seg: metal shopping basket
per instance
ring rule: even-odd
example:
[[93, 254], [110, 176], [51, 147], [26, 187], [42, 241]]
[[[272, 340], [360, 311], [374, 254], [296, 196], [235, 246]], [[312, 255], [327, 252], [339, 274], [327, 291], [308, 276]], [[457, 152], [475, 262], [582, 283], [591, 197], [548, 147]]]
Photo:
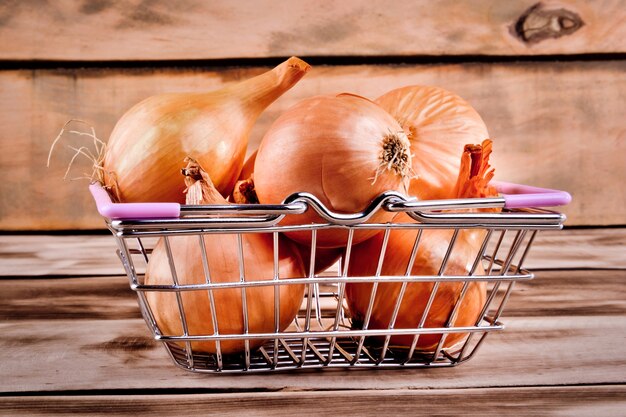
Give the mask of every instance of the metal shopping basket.
[[[364, 212], [352, 214], [333, 213], [312, 195], [301, 193], [292, 195], [281, 205], [190, 206], [173, 203], [112, 203], [107, 192], [98, 184], [89, 186], [100, 212], [117, 241], [118, 253], [132, 288], [137, 294], [142, 315], [155, 339], [161, 342], [175, 363], [185, 369], [197, 372], [259, 372], [317, 368], [342, 368], [444, 367], [458, 365], [472, 358], [489, 333], [504, 329], [500, 317], [516, 281], [533, 279], [533, 274], [521, 267], [539, 230], [562, 228], [565, 215], [541, 208], [568, 204], [571, 198], [566, 192], [505, 183], [496, 183], [500, 196], [491, 198], [414, 201], [392, 192], [381, 194]], [[176, 235], [198, 236], [198, 244], [202, 246], [202, 236], [209, 234], [233, 234], [237, 236], [242, 254], [241, 236], [250, 233], [269, 233], [275, 241], [285, 231], [309, 230], [314, 244], [316, 233], [331, 228], [342, 228], [349, 237], [340, 259], [331, 269], [315, 274], [316, 249], [310, 249], [311, 266], [307, 276], [283, 279], [275, 275], [249, 282], [240, 264], [241, 275], [236, 282], [218, 283], [211, 279], [206, 269], [202, 284], [186, 285], [178, 283], [175, 259], [169, 259], [172, 281], [170, 285], [146, 285], [144, 273], [158, 239], [169, 241]], [[245, 321], [241, 333], [221, 333], [213, 307], [210, 312], [214, 331], [207, 334], [191, 334], [187, 327], [183, 292], [205, 292], [213, 300], [213, 294], [223, 288], [239, 289], [243, 300], [252, 287], [267, 286], [274, 288], [275, 315], [279, 314], [280, 299], [278, 288], [284, 285], [304, 285], [306, 291], [298, 314], [287, 329], [278, 329], [278, 317], [274, 317], [276, 326], [271, 332], [256, 332], [248, 327], [248, 312], [244, 301], [240, 313]], [[350, 276], [348, 266], [351, 260], [354, 234], [366, 229], [378, 229], [386, 238], [393, 230], [403, 228], [417, 231], [411, 254], [413, 259], [423, 241], [422, 232], [434, 229], [450, 230], [450, 238], [436, 274], [412, 275], [410, 266], [404, 275], [385, 276], [380, 273], [384, 256], [380, 253], [378, 271], [370, 276]], [[456, 239], [464, 230], [483, 230], [480, 247], [466, 274], [448, 275], [444, 267], [454, 252]], [[415, 326], [408, 328], [395, 326], [399, 308], [408, 287], [429, 284], [430, 295]], [[158, 324], [147, 295], [156, 291], [172, 293], [180, 313], [180, 332], [168, 332]], [[458, 296], [445, 321], [440, 326], [428, 327], [426, 317], [439, 288], [449, 282], [459, 283]], [[392, 282], [401, 288], [395, 299], [388, 302], [395, 308], [386, 328], [370, 324], [375, 291]], [[483, 282], [487, 290], [477, 320], [469, 325], [456, 326], [455, 320], [470, 284]], [[364, 319], [355, 320], [346, 304], [346, 284], [367, 283], [371, 286], [372, 296]], [[280, 221], [287, 215], [297, 215], [314, 209], [326, 223], [283, 226]], [[408, 213], [412, 222], [375, 224], [368, 221], [379, 210]], [[242, 352], [223, 354], [219, 344], [234, 340], [245, 341]], [[435, 347], [426, 351], [419, 349], [419, 339], [433, 335], [439, 340]], [[194, 349], [194, 342], [213, 341], [216, 351], [209, 353]], [[392, 340], [399, 335], [412, 339], [412, 343], [396, 346]], [[460, 335], [460, 340], [450, 347], [445, 341]], [[251, 341], [265, 341], [259, 348], [251, 349]], [[203, 263], [211, 262], [210, 255], [203, 249]], [[499, 212], [481, 212], [474, 209], [499, 208]]]

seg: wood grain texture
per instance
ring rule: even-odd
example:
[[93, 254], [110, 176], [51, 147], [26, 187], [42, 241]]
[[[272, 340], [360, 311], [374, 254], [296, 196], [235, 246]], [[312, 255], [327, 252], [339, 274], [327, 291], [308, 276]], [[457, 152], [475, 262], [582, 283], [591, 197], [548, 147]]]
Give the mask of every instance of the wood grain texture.
[[4, 321], [0, 323], [0, 364], [0, 392], [8, 394], [29, 391], [54, 392], [68, 390], [182, 389], [199, 388], [207, 390], [234, 390], [238, 392], [254, 390], [327, 390], [356, 389], [469, 388], [546, 386], [561, 385], [626, 384], [626, 320], [625, 316], [551, 316], [524, 318], [508, 317], [505, 322], [507, 330], [490, 335], [475, 356], [468, 362], [458, 367], [445, 369], [345, 370], [334, 369], [318, 372], [295, 372], [272, 375], [252, 374], [194, 374], [176, 367], [163, 348], [151, 340], [144, 323], [141, 319], [118, 320], [56, 320]]
[[0, 320], [82, 320], [105, 319], [109, 320], [122, 319], [141, 318], [136, 295], [130, 288], [128, 281], [125, 276], [109, 277], [53, 278], [3, 281], [0, 286], [3, 290], [0, 308]]
[[6, 235], [0, 236], [0, 276], [9, 277], [24, 276], [39, 277], [89, 275], [93, 276], [104, 275], [119, 275], [125, 273], [121, 262], [116, 253], [117, 246], [114, 237], [110, 235], [72, 235], [64, 236], [42, 235]]
[[537, 234], [528, 258], [524, 266], [532, 270], [545, 269], [578, 269], [608, 268], [626, 269], [626, 228], [599, 228], [597, 229], [566, 229], [558, 231], [542, 231]]
[[[109, 235], [1, 235], [0, 240], [0, 277], [49, 277], [119, 275], [124, 273], [122, 265], [115, 252], [117, 247], [113, 236]], [[626, 269], [626, 228], [601, 228], [599, 229], [570, 229], [539, 232], [524, 266], [532, 271], [540, 269]], [[143, 273], [141, 265], [137, 265], [138, 271]]]
[[144, 322], [140, 319], [135, 297], [124, 277], [37, 279], [13, 279], [0, 282], [0, 392], [87, 390], [198, 388], [210, 390], [230, 390], [337, 389], [366, 389], [451, 388], [626, 383], [626, 297], [624, 283], [626, 270], [554, 270], [538, 272], [535, 280], [517, 285], [501, 318], [507, 327], [504, 332], [490, 335], [476, 356], [466, 364], [454, 369], [371, 371], [364, 370], [292, 373], [269, 376], [199, 376], [180, 370], [173, 365], [163, 348], [153, 341]]
[[538, 271], [532, 281], [520, 282], [516, 283], [515, 288], [505, 310], [505, 317], [536, 317], [560, 315], [565, 316], [605, 315], [626, 316], [626, 270], [552, 270], [550, 271]]
[[[135, 293], [130, 289], [127, 279], [122, 276], [112, 277], [50, 278], [44, 279], [17, 279], [0, 281], [0, 320], [67, 320], [122, 319], [141, 318]], [[538, 317], [556, 315], [576, 317], [589, 315], [626, 316], [626, 270], [570, 270], [562, 271], [538, 271], [534, 280], [517, 283], [505, 310], [505, 317]], [[336, 302], [331, 300], [322, 301], [322, 308], [336, 309]]]
[[[498, 179], [568, 190], [574, 197], [572, 204], [564, 209], [570, 225], [589, 225], [626, 224], [626, 201], [622, 180], [626, 175], [626, 165], [622, 162], [626, 144], [626, 121], [623, 117], [621, 103], [626, 87], [626, 61], [602, 62], [379, 66], [317, 67], [262, 115], [251, 134], [251, 149], [257, 145], [264, 132], [279, 114], [300, 99], [318, 94], [348, 91], [374, 98], [393, 88], [410, 84], [439, 85], [463, 96], [483, 115], [495, 144], [494, 163]], [[49, 169], [44, 168], [49, 148], [64, 122], [73, 117], [89, 121], [101, 138], [106, 140], [116, 121], [131, 105], [150, 95], [167, 91], [208, 91], [260, 72], [264, 69], [198, 69], [113, 70], [49, 70], [0, 72], [0, 119], [3, 129], [0, 139], [0, 174], [4, 179], [0, 187], [3, 196], [11, 196], [0, 201], [0, 230], [47, 229], [83, 229], [102, 228], [103, 224], [86, 189], [86, 182], [65, 182], [61, 181], [72, 152], [60, 146]], [[71, 176], [79, 176], [92, 170], [86, 160], [74, 166]], [[85, 141], [68, 134], [64, 144], [89, 145]], [[73, 125], [74, 129], [86, 130], [85, 126]]]
[[500, 416], [504, 415], [527, 416], [580, 416], [601, 415], [605, 417], [622, 416], [626, 403], [626, 387], [622, 385], [609, 386], [529, 388], [456, 389], [448, 390], [367, 390], [308, 392], [274, 392], [252, 393], [161, 395], [157, 397], [141, 395], [91, 395], [48, 397], [38, 396], [0, 398], [0, 411], [14, 416], [67, 415], [82, 413], [92, 416], [128, 416], [135, 415], [150, 416], [178, 414], [182, 408], [186, 416], [225, 415], [236, 415], [245, 410], [247, 416], [336, 415], [347, 416], [388, 415], [459, 416]]
[[[626, 405], [626, 296], [624, 284], [626, 270], [539, 270], [535, 280], [518, 284], [502, 317], [506, 330], [489, 336], [472, 361], [453, 369], [333, 370], [265, 375], [197, 375], [175, 367], [164, 350], [151, 336], [139, 313], [134, 296], [124, 276], [71, 278], [5, 279], [0, 282], [0, 415], [170, 415], [185, 410], [186, 415], [234, 414], [265, 415], [323, 414], [352, 415], [445, 415], [621, 416]], [[547, 234], [545, 242], [537, 241], [547, 255], [552, 247], [555, 255], [577, 246], [616, 248], [623, 243], [619, 229], [569, 230]], [[32, 253], [55, 242], [53, 237], [19, 236]], [[81, 243], [89, 244], [89, 236], [60, 236], [68, 242], [66, 253], [80, 251]], [[1, 246], [0, 256], [9, 251], [6, 246]], [[86, 256], [83, 268], [91, 264]]]
[[[398, 2], [387, 0], [347, 0], [339, 3], [327, 0], [313, 2], [302, 0], [280, 3], [273, 0], [231, 2], [224, 0], [205, 2], [194, 0], [180, 1], [174, 9], [165, 1], [109, 0], [40, 2], [33, 0], [11, 0], [0, 3], [0, 60], [25, 60], [97, 61], [246, 58], [298, 55], [307, 56], [514, 55], [613, 53], [626, 51], [626, 26], [622, 23], [626, 13], [626, 1], [608, 0], [589, 2], [582, 0], [554, 0], [540, 3], [535, 0], [520, 0], [513, 2], [486, 0], [459, 2], [453, 0]], [[522, 26], [524, 37], [514, 31], [521, 18]]]

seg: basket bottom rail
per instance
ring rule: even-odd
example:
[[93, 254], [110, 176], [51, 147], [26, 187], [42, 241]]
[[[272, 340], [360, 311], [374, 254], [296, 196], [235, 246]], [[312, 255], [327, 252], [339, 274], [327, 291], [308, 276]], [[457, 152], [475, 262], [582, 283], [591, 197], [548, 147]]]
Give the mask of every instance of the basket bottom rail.
[[453, 346], [440, 349], [436, 353], [432, 350], [415, 350], [411, 353], [409, 347], [389, 346], [385, 348], [379, 343], [367, 343], [359, 349], [359, 337], [330, 337], [310, 336], [306, 338], [283, 337], [269, 340], [256, 350], [248, 353], [249, 357], [246, 361], [246, 352], [232, 355], [224, 355], [219, 358], [214, 354], [189, 350], [184, 343], [167, 340], [161, 340], [171, 357], [178, 366], [191, 371], [224, 373], [241, 372], [260, 372], [315, 368], [400, 368], [456, 366], [470, 357], [489, 331], [502, 330], [502, 326], [488, 326], [474, 332], [473, 342], [469, 348], [464, 344], [472, 337], [467, 337]]

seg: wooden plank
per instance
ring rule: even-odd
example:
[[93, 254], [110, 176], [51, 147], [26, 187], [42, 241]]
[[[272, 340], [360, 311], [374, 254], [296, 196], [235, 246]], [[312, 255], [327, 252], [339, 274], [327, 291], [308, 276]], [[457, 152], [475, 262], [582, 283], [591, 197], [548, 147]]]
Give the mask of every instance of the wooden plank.
[[546, 269], [589, 268], [605, 269], [617, 268], [622, 269], [626, 268], [626, 228], [599, 228], [597, 229], [566, 229], [558, 231], [542, 231], [537, 234], [527, 260], [523, 265], [530, 270]]
[[105, 319], [109, 320], [122, 319], [141, 318], [136, 295], [130, 288], [128, 281], [123, 275], [118, 277], [62, 278], [32, 279], [20, 280], [8, 280], [0, 282], [3, 293], [1, 297], [0, 318], [7, 320], [64, 320]]
[[299, 0], [279, 5], [273, 0], [231, 2], [224, 0], [208, 2], [180, 1], [174, 9], [164, 3], [133, 0], [86, 2], [67, 1], [44, 3], [32, 1], [4, 2], [0, 7], [0, 36], [4, 41], [0, 48], [0, 60], [48, 60], [93, 61], [248, 58], [300, 55], [306, 56], [521, 55], [612, 53], [626, 51], [626, 28], [623, 24], [626, 11], [624, 0], [607, 0], [588, 2], [581, 0], [558, 0], [543, 4], [533, 0], [506, 2], [495, 0], [477, 0], [470, 2], [457, 2], [453, 0], [408, 2], [352, 0], [340, 2]]
[[[1, 235], [0, 240], [0, 277], [26, 277], [124, 275], [122, 264], [116, 254], [116, 244], [113, 236], [109, 235]], [[532, 271], [548, 269], [626, 269], [626, 228], [601, 228], [599, 229], [569, 229], [554, 231], [543, 231], [537, 234], [533, 246], [524, 266]], [[141, 265], [137, 265], [138, 271], [142, 272]]]
[[606, 315], [626, 316], [626, 271], [620, 270], [553, 270], [551, 271], [537, 271], [534, 280], [516, 283], [515, 288], [505, 309], [505, 317], [538, 317], [554, 315], [567, 316]]
[[470, 387], [626, 383], [626, 297], [624, 283], [626, 270], [604, 271], [542, 271], [534, 281], [517, 285], [502, 318], [507, 330], [489, 336], [474, 359], [455, 369], [372, 371], [332, 371], [317, 373], [290, 373], [266, 376], [194, 375], [174, 367], [163, 348], [153, 341], [144, 322], [140, 319], [135, 297], [123, 277], [9, 280], [0, 281], [0, 385], [0, 392], [174, 388], [232, 389], [237, 390], [268, 389], [315, 389], [322, 385], [328, 389], [375, 389], [383, 386], [391, 389], [418, 388], [465, 388]]
[[116, 253], [117, 246], [114, 237], [110, 235], [6, 235], [0, 236], [0, 276], [8, 277], [25, 276], [33, 277], [101, 275], [119, 275], [125, 273], [121, 262]]
[[[52, 278], [44, 279], [17, 279], [0, 281], [0, 320], [68, 320], [121, 319], [140, 318], [136, 295], [130, 288], [127, 279], [122, 276], [112, 277]], [[595, 315], [612, 316], [626, 315], [626, 271], [622, 270], [559, 270], [538, 272], [535, 279], [531, 281], [517, 283], [505, 310], [505, 317], [539, 317], [548, 315], [575, 316]], [[336, 306], [334, 302], [329, 301], [329, 305]]]
[[247, 374], [193, 374], [175, 366], [164, 349], [151, 340], [142, 320], [47, 320], [1, 321], [0, 328], [3, 336], [0, 340], [0, 392], [5, 395], [23, 392], [52, 392], [69, 390], [188, 389], [249, 391], [254, 390], [315, 390], [322, 387], [326, 390], [362, 389], [469, 388], [612, 384], [626, 384], [626, 316], [553, 316], [522, 318], [506, 318], [507, 330], [488, 337], [474, 358], [459, 367], [443, 369], [349, 370], [331, 370], [319, 372], [293, 372], [277, 375]]
[[[266, 111], [256, 125], [251, 138], [251, 149], [255, 147], [270, 124], [281, 112], [300, 99], [317, 94], [348, 91], [374, 98], [393, 88], [410, 84], [438, 85], [458, 93], [472, 103], [484, 117], [495, 143], [494, 164], [498, 179], [568, 190], [574, 195], [573, 203], [564, 209], [570, 225], [626, 225], [626, 210], [622, 180], [626, 175], [626, 166], [623, 162], [626, 126], [621, 110], [622, 97], [626, 89], [626, 61], [601, 62], [438, 65], [316, 67], [296, 86]], [[131, 105], [149, 95], [166, 91], [210, 90], [260, 72], [262, 68], [211, 70], [194, 69], [122, 70], [53, 70], [0, 72], [0, 122], [4, 129], [0, 141], [0, 175], [5, 179], [0, 186], [2, 196], [11, 196], [0, 201], [0, 230], [93, 229], [103, 225], [86, 190], [86, 182], [61, 182], [71, 153], [68, 149], [59, 149], [49, 170], [44, 167], [50, 144], [65, 121], [73, 117], [89, 121], [102, 139], [107, 138], [116, 120]], [[72, 176], [92, 171], [87, 160], [75, 165]], [[69, 136], [66, 145], [86, 142], [73, 142]], [[602, 188], [596, 185], [601, 178]]]
[[580, 416], [601, 415], [605, 417], [622, 416], [626, 405], [626, 387], [622, 385], [609, 386], [514, 388], [432, 390], [371, 390], [243, 393], [174, 395], [170, 394], [154, 396], [136, 395], [107, 395], [0, 397], [0, 410], [11, 416], [29, 415], [34, 416], [56, 414], [87, 414], [91, 416], [132, 415], [152, 416], [178, 413], [183, 409], [186, 416], [225, 415], [235, 415], [245, 410], [245, 414], [251, 416], [336, 415], [348, 416], [385, 415], [413, 415], [450, 416], [465, 415], [490, 416], [514, 415], [521, 416]]

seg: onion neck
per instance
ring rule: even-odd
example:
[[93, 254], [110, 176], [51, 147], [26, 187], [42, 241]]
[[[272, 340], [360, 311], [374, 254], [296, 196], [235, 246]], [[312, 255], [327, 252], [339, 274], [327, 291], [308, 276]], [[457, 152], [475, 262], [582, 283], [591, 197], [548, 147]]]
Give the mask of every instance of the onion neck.
[[189, 157], [185, 159], [187, 166], [180, 171], [185, 177], [185, 183], [187, 187], [185, 191], [186, 195], [186, 204], [191, 205], [214, 204], [229, 204], [218, 191], [207, 173], [200, 165], [197, 161]]
[[492, 140], [486, 139], [480, 144], [469, 144], [464, 147], [464, 151], [461, 160], [459, 174], [455, 188], [455, 194], [457, 198], [477, 198], [493, 196], [497, 195], [495, 188], [489, 184], [494, 175], [494, 170], [489, 163], [489, 158], [492, 151]]
[[256, 192], [253, 179], [249, 178], [245, 180], [238, 181], [235, 186], [232, 197], [234, 203], [239, 204], [259, 204], [259, 201]]
[[473, 145], [469, 144], [464, 147], [464, 152], [468, 152], [470, 157], [470, 172], [469, 177], [472, 178], [477, 176], [480, 172], [481, 167], [483, 160], [483, 149], [481, 145]]
[[271, 70], [227, 88], [226, 94], [231, 95], [246, 103], [254, 116], [258, 116], [266, 108], [279, 97], [296, 84], [310, 69], [310, 65], [296, 57], [291, 57]]

